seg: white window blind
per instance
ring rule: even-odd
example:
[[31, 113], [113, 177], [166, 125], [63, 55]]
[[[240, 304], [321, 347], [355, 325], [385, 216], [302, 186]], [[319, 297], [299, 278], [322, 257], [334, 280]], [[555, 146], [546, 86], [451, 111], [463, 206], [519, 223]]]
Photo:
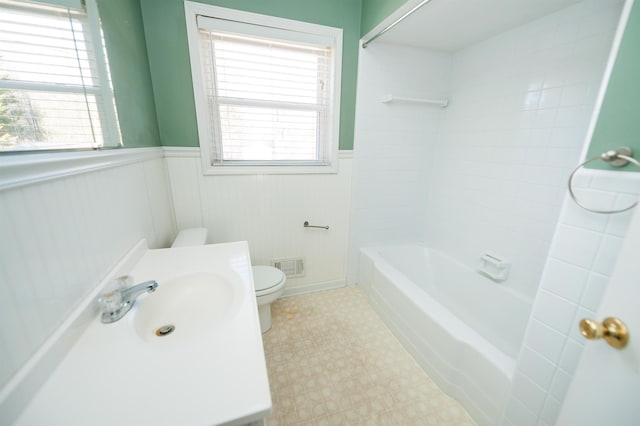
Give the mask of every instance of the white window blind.
[[331, 155], [334, 49], [332, 38], [263, 26], [198, 16], [198, 23], [203, 74], [209, 112], [213, 148], [212, 153], [212, 164], [327, 164]]
[[118, 131], [110, 127], [114, 125], [115, 113], [108, 119], [108, 109], [113, 107], [113, 98], [109, 96], [105, 100], [105, 90], [106, 72], [99, 69], [102, 59], [101, 42], [94, 43], [96, 34], [90, 27], [89, 19], [85, 10], [20, 1], [0, 0], [0, 151], [11, 151], [90, 148], [119, 144]]

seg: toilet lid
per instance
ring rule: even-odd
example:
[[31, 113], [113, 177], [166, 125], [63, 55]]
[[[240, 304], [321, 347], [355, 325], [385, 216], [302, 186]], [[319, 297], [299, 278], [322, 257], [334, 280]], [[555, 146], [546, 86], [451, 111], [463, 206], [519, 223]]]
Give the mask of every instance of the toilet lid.
[[282, 271], [276, 268], [269, 266], [262, 265], [252, 266], [254, 283], [256, 292], [259, 292], [270, 288], [276, 286], [282, 282], [284, 278], [284, 275]]

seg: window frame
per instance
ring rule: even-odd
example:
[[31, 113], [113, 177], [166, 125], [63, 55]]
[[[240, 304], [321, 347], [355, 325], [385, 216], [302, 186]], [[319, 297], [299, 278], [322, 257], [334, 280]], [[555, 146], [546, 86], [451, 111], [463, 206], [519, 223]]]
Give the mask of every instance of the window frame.
[[8, 88], [19, 90], [31, 90], [56, 91], [61, 93], [82, 93], [99, 94], [102, 102], [97, 102], [98, 114], [102, 131], [102, 139], [101, 144], [96, 143], [95, 138], [93, 145], [70, 147], [33, 148], [22, 147], [14, 150], [0, 150], [0, 155], [26, 154], [33, 153], [48, 153], [76, 151], [88, 151], [105, 149], [122, 148], [123, 144], [119, 123], [113, 87], [111, 79], [107, 53], [97, 4], [96, 0], [25, 0], [26, 4], [39, 4], [82, 12], [86, 18], [86, 30], [90, 35], [90, 39], [93, 51], [95, 55], [94, 59], [96, 67], [97, 79], [99, 86], [81, 86], [83, 91], [79, 92], [79, 87], [55, 83], [36, 83], [11, 81], [6, 83]]
[[[184, 4], [194, 97], [203, 174], [210, 175], [243, 174], [304, 174], [337, 173], [340, 117], [340, 105], [343, 33], [342, 29], [304, 22], [204, 4], [186, 0]], [[323, 162], [277, 160], [273, 161], [233, 161], [222, 164], [214, 162], [215, 141], [213, 132], [216, 127], [215, 118], [210, 112], [202, 60], [200, 56], [201, 48], [197, 19], [198, 15], [252, 25], [271, 28], [333, 39], [333, 83], [328, 116], [327, 138], [323, 147], [326, 153]]]

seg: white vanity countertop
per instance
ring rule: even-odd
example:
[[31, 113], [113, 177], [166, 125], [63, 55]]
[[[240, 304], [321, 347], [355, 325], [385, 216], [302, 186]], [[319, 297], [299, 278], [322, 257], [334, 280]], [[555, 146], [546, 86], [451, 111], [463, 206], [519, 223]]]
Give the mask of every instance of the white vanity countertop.
[[[22, 426], [51, 425], [73, 426], [78, 425], [192, 425], [245, 424], [266, 417], [272, 409], [247, 242], [232, 243], [170, 249], [148, 250], [130, 273], [138, 283], [155, 278], [159, 285], [156, 292], [139, 296], [137, 305], [123, 318], [114, 324], [102, 324], [99, 317], [93, 321], [14, 424]], [[199, 329], [192, 327], [184, 334], [177, 322], [174, 334], [163, 337], [143, 337], [134, 326], [138, 307], [141, 311], [146, 300], [162, 292], [163, 283], [192, 272], [214, 274], [233, 284], [232, 306], [225, 320], [216, 320], [216, 326]], [[210, 304], [216, 310], [215, 301]]]

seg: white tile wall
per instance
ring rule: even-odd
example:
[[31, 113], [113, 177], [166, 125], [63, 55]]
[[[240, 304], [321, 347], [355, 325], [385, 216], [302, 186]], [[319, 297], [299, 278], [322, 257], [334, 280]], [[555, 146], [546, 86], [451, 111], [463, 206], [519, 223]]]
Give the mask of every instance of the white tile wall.
[[[422, 241], [455, 257], [474, 269], [480, 253], [491, 252], [510, 260], [513, 266], [507, 286], [532, 299], [535, 295], [562, 201], [567, 176], [579, 157], [623, 1], [587, 0], [574, 6], [458, 52], [440, 53], [376, 42], [360, 52], [355, 137], [352, 220], [348, 280], [355, 281], [358, 247], [379, 243]], [[379, 99], [387, 93], [415, 97], [450, 97], [450, 107], [443, 109], [407, 104], [381, 104]]]
[[[270, 264], [271, 260], [279, 258], [300, 257], [305, 258], [305, 277], [288, 279], [285, 292], [289, 294], [306, 289], [344, 285], [346, 272], [346, 256], [351, 195], [351, 158], [340, 158], [338, 174], [274, 175], [252, 175], [204, 176], [201, 172], [201, 161], [198, 149], [174, 151], [166, 158], [178, 229], [196, 226], [203, 226], [209, 229], [209, 243], [248, 240], [253, 264]], [[329, 225], [330, 230], [302, 228], [305, 221], [315, 225]]]
[[[505, 424], [521, 426], [555, 424], [563, 400], [582, 351], [584, 341], [578, 332], [578, 322], [584, 317], [593, 317], [608, 283], [624, 234], [632, 215], [632, 211], [613, 215], [601, 215], [588, 212], [580, 208], [567, 197], [565, 201], [542, 278], [531, 319], [517, 366], [517, 376], [525, 376], [538, 385], [544, 396], [544, 401], [541, 406], [538, 394], [532, 399], [530, 389], [516, 381], [505, 417]], [[586, 170], [581, 172], [581, 178], [576, 180], [577, 193], [584, 204], [596, 208], [623, 207], [637, 199], [640, 194], [640, 173], [593, 171]]]
[[[567, 176], [579, 158], [623, 2], [588, 0], [453, 54], [451, 77], [450, 106], [446, 111], [441, 135], [433, 155], [439, 159], [431, 169], [427, 225], [429, 244], [447, 252], [473, 268], [480, 253], [490, 252], [512, 261], [511, 277], [505, 284], [531, 299], [535, 295], [564, 195]], [[599, 239], [598, 222], [588, 218], [594, 233], [578, 233], [569, 225], [561, 231], [584, 241], [582, 252], [571, 250], [563, 255], [579, 258], [578, 265], [590, 264], [596, 255], [593, 244]]]
[[375, 42], [365, 49], [360, 49], [354, 152], [353, 202], [352, 207], [348, 282], [355, 282], [357, 277], [358, 251], [360, 247], [377, 243], [424, 241], [424, 219], [428, 195], [425, 190], [425, 177], [432, 161], [433, 146], [436, 142], [439, 126], [445, 112], [441, 107], [409, 103], [381, 103], [383, 96], [390, 94], [395, 96], [434, 99], [445, 97], [448, 91], [451, 54], [428, 52], [418, 49]]
[[4, 325], [0, 331], [0, 390], [76, 306], [101, 280], [112, 267], [140, 238], [147, 238], [151, 247], [162, 247], [169, 243], [175, 232], [166, 177], [162, 158], [118, 166], [0, 191], [0, 323]]

